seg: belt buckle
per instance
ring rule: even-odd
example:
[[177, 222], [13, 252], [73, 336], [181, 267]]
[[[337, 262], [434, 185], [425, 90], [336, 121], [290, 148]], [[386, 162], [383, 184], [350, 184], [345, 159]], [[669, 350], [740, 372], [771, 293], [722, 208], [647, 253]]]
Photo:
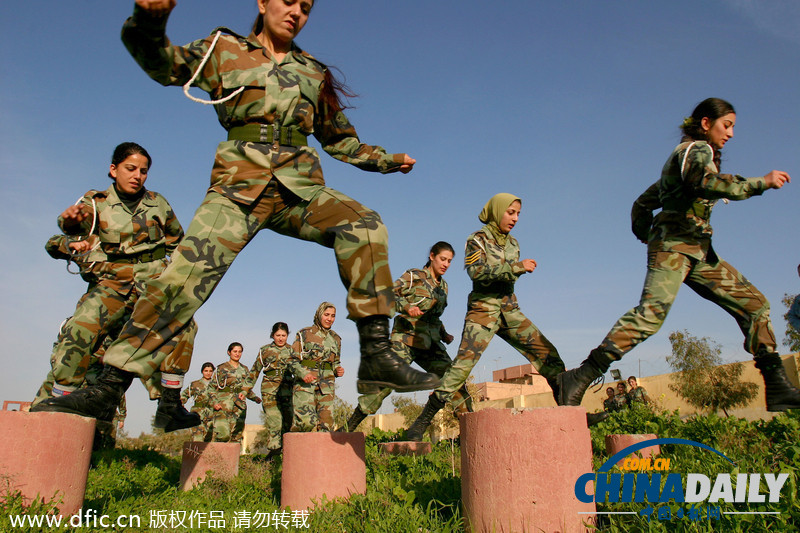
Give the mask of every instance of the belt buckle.
[[261, 143], [265, 143], [269, 142], [269, 136], [268, 138], [269, 130], [269, 126], [271, 125], [265, 124], [260, 124], [259, 127], [259, 142]]

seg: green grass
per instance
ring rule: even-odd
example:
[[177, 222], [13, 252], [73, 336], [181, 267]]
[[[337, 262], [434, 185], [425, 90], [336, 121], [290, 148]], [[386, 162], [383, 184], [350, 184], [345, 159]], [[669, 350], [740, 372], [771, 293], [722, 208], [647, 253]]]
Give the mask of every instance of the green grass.
[[[320, 502], [308, 517], [279, 514], [281, 460], [254, 456], [241, 457], [238, 477], [228, 482], [210, 478], [193, 491], [179, 491], [180, 458], [147, 449], [118, 449], [94, 454], [88, 480], [84, 508], [113, 519], [123, 515], [139, 515], [142, 526], [125, 531], [232, 531], [395, 532], [463, 532], [461, 502], [459, 445], [447, 441], [437, 444], [430, 455], [398, 457], [379, 454], [378, 443], [397, 439], [397, 434], [376, 431], [366, 437], [367, 494], [353, 496], [347, 501]], [[681, 420], [676, 413], [653, 413], [644, 408], [617, 413], [591, 430], [595, 469], [606, 460], [604, 436], [613, 433], [654, 433], [659, 436], [695, 440], [720, 450], [736, 463], [735, 467], [711, 453], [689, 446], [664, 446], [661, 455], [671, 459], [671, 472], [698, 472], [713, 478], [719, 473], [789, 472], [791, 477], [783, 489], [781, 502], [770, 504], [720, 504], [721, 511], [746, 510], [775, 511], [780, 515], [724, 515], [718, 520], [693, 521], [673, 517], [681, 505], [671, 503], [672, 521], [647, 519], [638, 515], [617, 515], [599, 520], [598, 530], [610, 532], [653, 531], [800, 531], [800, 504], [797, 497], [797, 473], [800, 462], [800, 417], [797, 413], [782, 415], [770, 421], [749, 422], [739, 419], [710, 416]], [[67, 531], [63, 528], [12, 528], [8, 516], [20, 514], [40, 515], [53, 509], [55, 505], [37, 503], [25, 509], [20, 498], [12, 496], [0, 505], [0, 531]], [[598, 503], [598, 511], [640, 511], [646, 504]], [[208, 520], [223, 517], [225, 527], [208, 527]], [[113, 531], [99, 527], [82, 527], [75, 531]], [[195, 526], [203, 516], [206, 526], [188, 528], [191, 515]], [[170, 528], [170, 520], [182, 519], [185, 526]], [[147, 527], [161, 518], [168, 527]], [[282, 516], [286, 525], [276, 526], [272, 519]], [[310, 476], [319, 465], [309, 465]], [[654, 504], [656, 509], [669, 504]], [[300, 525], [305, 517], [307, 528]]]

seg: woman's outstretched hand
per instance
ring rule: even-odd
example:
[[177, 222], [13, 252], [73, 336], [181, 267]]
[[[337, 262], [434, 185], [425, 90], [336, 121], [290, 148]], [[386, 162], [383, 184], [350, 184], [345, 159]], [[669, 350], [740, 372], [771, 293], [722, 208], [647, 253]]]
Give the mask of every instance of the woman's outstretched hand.
[[176, 0], [136, 0], [135, 3], [141, 8], [153, 15], [163, 16], [164, 15], [168, 15], [176, 5]]
[[416, 162], [416, 160], [412, 158], [407, 154], [403, 154], [403, 161], [399, 169], [403, 174], [410, 172], [413, 168], [413, 167]]
[[789, 174], [783, 171], [773, 170], [764, 176], [766, 183], [769, 188], [774, 188], [779, 189], [786, 183], [791, 181]]

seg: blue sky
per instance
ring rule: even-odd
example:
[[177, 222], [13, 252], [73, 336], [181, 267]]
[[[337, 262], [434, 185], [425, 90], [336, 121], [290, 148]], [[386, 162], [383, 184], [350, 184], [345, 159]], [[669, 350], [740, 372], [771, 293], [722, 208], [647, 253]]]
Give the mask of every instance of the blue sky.
[[[429, 246], [440, 239], [451, 242], [459, 254], [447, 276], [451, 302], [443, 317], [446, 327], [459, 337], [470, 283], [461, 266], [465, 236], [480, 227], [476, 214], [495, 192], [511, 192], [523, 198], [522, 218], [513, 233], [520, 240], [523, 257], [536, 258], [540, 268], [519, 280], [516, 290], [523, 310], [557, 347], [569, 368], [579, 363], [624, 312], [638, 302], [645, 270], [645, 249], [628, 230], [631, 202], [658, 177], [663, 163], [679, 139], [677, 127], [698, 101], [713, 95], [732, 101], [738, 112], [735, 136], [724, 151], [723, 171], [754, 177], [779, 168], [793, 175], [795, 182], [751, 200], [716, 206], [712, 220], [717, 252], [743, 272], [771, 300], [776, 331], [783, 340], [783, 293], [798, 293], [798, 224], [800, 89], [800, 4], [792, 0], [689, 2], [580, 1], [552, 2], [458, 0], [386, 2], [359, 0], [320, 0], [297, 43], [322, 61], [339, 67], [358, 97], [348, 115], [364, 141], [414, 156], [419, 163], [409, 175], [365, 173], [322, 154], [327, 183], [380, 212], [390, 232], [390, 259], [394, 277], [424, 263]], [[164, 88], [149, 79], [130, 58], [119, 39], [119, 30], [133, 3], [85, 0], [70, 2], [1, 2], [0, 177], [4, 200], [0, 238], [6, 254], [0, 286], [0, 321], [3, 400], [30, 400], [47, 372], [50, 352], [60, 322], [71, 313], [86, 285], [43, 251], [45, 240], [57, 231], [55, 217], [88, 189], [108, 187], [107, 168], [114, 145], [130, 139], [144, 145], [155, 159], [147, 186], [165, 195], [186, 227], [205, 193], [216, 144], [225, 137], [211, 108], [188, 101], [178, 88]], [[338, 304], [340, 313], [334, 328], [343, 338], [344, 375], [338, 393], [353, 405], [359, 348], [354, 324], [345, 319], [344, 296], [331, 250], [264, 231], [241, 254], [210, 300], [196, 315], [200, 327], [190, 379], [198, 379], [202, 361], [222, 362], [231, 340], [245, 344], [243, 360], [250, 366], [274, 322], [286, 320], [293, 332], [310, 324], [317, 305], [326, 299]], [[737, 325], [728, 315], [684, 288], [662, 330], [616, 365], [625, 375], [667, 373], [668, 333], [682, 328], [722, 344], [726, 360], [748, 360]], [[167, 29], [172, 41], [182, 45], [222, 25], [246, 34], [256, 12], [255, 1], [180, 0]], [[476, 381], [490, 379], [492, 370], [526, 362], [501, 340], [494, 340], [476, 368]], [[148, 427], [154, 407], [135, 383], [129, 394], [129, 428], [134, 435]], [[251, 403], [247, 422], [256, 423], [261, 408]]]

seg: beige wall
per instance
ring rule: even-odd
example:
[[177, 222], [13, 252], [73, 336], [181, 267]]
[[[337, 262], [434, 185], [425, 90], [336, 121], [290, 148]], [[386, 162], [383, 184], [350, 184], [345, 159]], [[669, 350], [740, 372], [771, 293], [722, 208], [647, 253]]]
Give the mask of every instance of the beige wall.
[[[647, 390], [648, 394], [661, 408], [671, 411], [677, 409], [683, 415], [701, 412], [677, 396], [669, 387], [673, 373], [639, 378], [639, 384]], [[728, 411], [729, 415], [749, 419], [770, 418], [775, 415], [767, 412], [765, 407], [763, 379], [751, 360], [743, 363], [745, 367], [741, 380], [755, 383], [758, 387], [758, 393], [754, 400], [745, 407]], [[476, 403], [476, 409], [495, 408], [547, 407], [556, 405], [551, 393], [547, 392], [531, 395], [516, 395], [511, 397]], [[589, 389], [585, 395], [582, 404], [589, 412], [599, 411], [603, 409], [602, 402], [606, 396], [604, 388], [617, 382], [606, 382], [598, 391], [596, 386]], [[783, 355], [784, 365], [789, 379], [796, 387], [800, 386], [800, 380], [798, 358], [800, 354]]]
[[[528, 379], [532, 378], [532, 385], [513, 384], [489, 382], [478, 384], [479, 390], [482, 385], [484, 394], [491, 399], [474, 403], [474, 409], [479, 410], [489, 408], [515, 408], [552, 407], [556, 406], [553, 396], [545, 380], [539, 376], [527, 374]], [[688, 404], [669, 389], [672, 373], [653, 376], [638, 378], [639, 384], [647, 390], [648, 394], [660, 408], [671, 411], [678, 409], [682, 416], [697, 413], [698, 409]], [[758, 393], [754, 400], [745, 407], [728, 411], [730, 415], [750, 420], [770, 418], [776, 415], [766, 411], [764, 400], [764, 389], [762, 377], [751, 360], [743, 363], [745, 367], [741, 380], [758, 384]], [[368, 416], [361, 426], [367, 434], [376, 427], [384, 431], [396, 431], [406, 427], [403, 415], [399, 413], [391, 413]], [[606, 386], [616, 383], [612, 381], [605, 384], [595, 392], [596, 387], [589, 389], [585, 395], [581, 405], [591, 412], [602, 410]], [[784, 364], [789, 379], [796, 387], [800, 387], [800, 353], [783, 356]], [[246, 425], [243, 442], [244, 454], [262, 426], [256, 425]], [[526, 367], [531, 365], [523, 365], [519, 367], [513, 367], [506, 375], [506, 369], [493, 373], [504, 377], [508, 374], [512, 380], [526, 375]], [[434, 439], [438, 440], [444, 436], [440, 432], [434, 432]]]
[[[696, 408], [690, 405], [676, 395], [669, 387], [672, 373], [640, 378], [638, 383], [647, 390], [650, 398], [654, 400], [660, 408], [671, 411], [678, 409], [682, 416], [701, 412]], [[757, 384], [758, 392], [754, 400], [745, 407], [728, 411], [730, 415], [750, 420], [774, 417], [777, 413], [767, 413], [764, 401], [764, 389], [762, 377], [751, 360], [743, 363], [745, 367], [741, 380]], [[486, 401], [476, 402], [474, 406], [476, 410], [491, 408], [512, 408], [555, 407], [556, 403], [548, 387], [546, 392], [531, 394], [512, 394], [503, 398], [496, 397]], [[405, 427], [403, 417], [399, 412], [366, 418], [367, 428], [378, 427], [387, 431], [394, 431]], [[581, 405], [591, 412], [603, 410], [602, 402], [605, 397], [605, 387], [616, 382], [607, 382], [596, 392], [594, 387], [588, 390]], [[789, 379], [796, 387], [800, 387], [800, 353], [783, 356], [784, 364]], [[505, 388], [501, 387], [489, 389], [497, 392], [502, 390], [511, 391], [519, 390], [519, 385], [509, 385]], [[546, 384], [542, 377], [537, 377], [542, 383]], [[538, 385], [534, 378], [534, 388]]]

